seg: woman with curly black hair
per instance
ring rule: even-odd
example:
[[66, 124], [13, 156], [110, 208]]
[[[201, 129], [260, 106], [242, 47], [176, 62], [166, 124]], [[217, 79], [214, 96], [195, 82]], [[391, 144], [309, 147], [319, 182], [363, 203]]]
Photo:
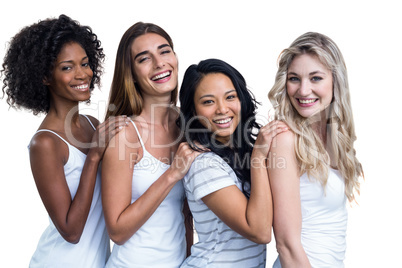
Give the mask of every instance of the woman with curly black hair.
[[7, 102], [11, 107], [30, 109], [34, 114], [45, 113], [46, 115], [38, 130], [34, 135], [29, 146], [32, 173], [39, 193], [50, 218], [50, 224], [43, 234], [30, 263], [30, 267], [103, 267], [110, 253], [109, 240], [105, 226], [100, 197], [100, 181], [98, 167], [110, 138], [126, 125], [125, 117], [112, 118], [101, 124], [94, 118], [79, 114], [78, 103], [84, 101], [88, 101], [95, 84], [99, 85], [104, 55], [100, 42], [90, 28], [79, 23], [64, 15], [60, 15], [58, 19], [47, 19], [24, 28], [12, 38], [3, 63], [3, 93], [7, 94]]
[[[187, 141], [194, 150], [207, 151], [195, 159], [183, 180], [190, 209], [193, 215], [199, 242], [192, 246], [191, 253], [181, 267], [265, 267], [266, 251], [265, 244], [270, 242], [272, 223], [272, 201], [267, 169], [269, 152], [271, 143], [276, 134], [287, 130], [287, 126], [282, 122], [274, 121], [263, 127], [256, 123], [255, 119], [257, 102], [252, 94], [247, 88], [245, 80], [237, 70], [225, 62], [217, 59], [209, 59], [189, 67], [185, 73], [180, 92], [181, 111], [183, 116], [178, 122], [184, 132]], [[255, 133], [259, 128], [259, 133], [256, 140]], [[201, 148], [199, 144], [208, 150]]]

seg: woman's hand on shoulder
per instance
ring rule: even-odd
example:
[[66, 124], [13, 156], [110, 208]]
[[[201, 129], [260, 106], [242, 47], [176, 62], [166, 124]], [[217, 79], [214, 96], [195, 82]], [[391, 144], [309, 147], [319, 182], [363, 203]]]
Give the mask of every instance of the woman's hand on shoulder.
[[89, 153], [94, 152], [99, 159], [102, 159], [105, 151], [108, 146], [111, 139], [119, 132], [125, 127], [129, 124], [129, 118], [124, 115], [122, 116], [110, 117], [102, 123], [97, 126], [92, 139], [92, 147]]
[[272, 146], [275, 141], [276, 136], [281, 133], [288, 131], [288, 127], [284, 122], [275, 120], [269, 123], [260, 129], [259, 133], [256, 140], [253, 148], [253, 152], [254, 156], [262, 157], [267, 158], [270, 150]]
[[195, 158], [203, 152], [193, 150], [187, 142], [182, 142], [179, 146], [177, 150], [171, 165], [170, 167], [170, 171], [176, 181], [180, 180], [185, 176], [189, 169]]

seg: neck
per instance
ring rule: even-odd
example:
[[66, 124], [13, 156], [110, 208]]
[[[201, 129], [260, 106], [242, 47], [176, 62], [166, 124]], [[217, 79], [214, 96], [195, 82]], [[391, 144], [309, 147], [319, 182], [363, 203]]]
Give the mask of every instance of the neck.
[[234, 149], [233, 139], [233, 135], [232, 135], [228, 137], [215, 137], [215, 139], [221, 143], [226, 147], [228, 147], [232, 149]]
[[168, 126], [170, 117], [173, 107], [170, 103], [154, 103], [151, 105], [147, 105], [144, 103], [143, 109], [140, 115], [140, 117], [144, 120], [149, 124]]
[[70, 105], [56, 105], [52, 102], [51, 102], [49, 110], [47, 117], [52, 118], [58, 121], [63, 122], [64, 126], [70, 126], [74, 124], [79, 125], [79, 109], [78, 102], [75, 103]]

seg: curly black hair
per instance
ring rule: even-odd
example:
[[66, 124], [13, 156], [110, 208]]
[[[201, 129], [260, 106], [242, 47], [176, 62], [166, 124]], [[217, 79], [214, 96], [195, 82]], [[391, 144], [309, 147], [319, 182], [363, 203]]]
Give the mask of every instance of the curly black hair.
[[48, 113], [50, 105], [50, 94], [46, 85], [44, 85], [44, 79], [51, 77], [53, 68], [58, 55], [65, 44], [71, 42], [76, 42], [80, 44], [85, 51], [88, 57], [90, 67], [93, 72], [93, 78], [91, 82], [90, 89], [92, 91], [96, 83], [100, 87], [100, 79], [103, 69], [102, 65], [105, 57], [101, 43], [90, 27], [81, 25], [67, 16], [62, 14], [56, 19], [49, 18], [38, 22], [24, 28], [11, 39], [2, 66], [1, 74], [4, 75], [3, 82], [3, 97], [7, 93], [7, 102], [11, 107], [18, 108], [22, 107], [32, 111], [36, 115], [40, 113]]

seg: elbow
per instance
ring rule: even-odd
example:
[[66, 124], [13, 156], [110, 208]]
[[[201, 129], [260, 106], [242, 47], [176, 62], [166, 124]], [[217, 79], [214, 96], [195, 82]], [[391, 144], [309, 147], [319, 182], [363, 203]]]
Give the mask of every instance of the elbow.
[[123, 239], [119, 237], [113, 236], [115, 237], [110, 236], [110, 238], [114, 243], [115, 244], [119, 245], [120, 246], [124, 244], [127, 240], [128, 239]]
[[301, 247], [301, 244], [294, 242], [296, 241], [285, 240], [287, 239], [276, 238], [276, 248], [279, 255], [283, 257], [290, 256], [294, 255]]
[[281, 243], [277, 240], [276, 241], [276, 249], [279, 255], [282, 256], [286, 255], [287, 252], [290, 252], [290, 249], [285, 245], [287, 244]]
[[285, 228], [280, 228], [275, 232], [276, 248], [281, 262], [283, 267], [307, 267], [311, 268], [308, 257], [307, 256], [302, 245], [300, 235], [290, 232]]
[[106, 228], [110, 239], [113, 243], [120, 246], [122, 245], [130, 239], [135, 232], [133, 233], [128, 229], [131, 227], [123, 226], [116, 221], [111, 222], [105, 217]]
[[271, 241], [271, 237], [259, 236], [260, 237], [250, 238], [248, 239], [255, 243], [258, 244], [269, 244]]
[[264, 231], [259, 232], [254, 235], [250, 237], [248, 237], [248, 239], [258, 244], [267, 244], [271, 242], [272, 237], [271, 233], [271, 229], [270, 228], [266, 228]]
[[116, 244], [120, 246], [124, 244], [129, 238], [128, 238], [125, 236], [121, 234], [114, 232], [109, 232], [109, 236], [112, 241]]
[[282, 255], [282, 254], [290, 251], [289, 243], [286, 243], [286, 241], [277, 237], [276, 238], [276, 247], [278, 254]]
[[81, 236], [81, 234], [61, 234], [65, 241], [69, 242], [67, 243], [75, 244], [79, 243]]
[[271, 232], [269, 233], [263, 237], [262, 236], [262, 241], [263, 243], [261, 244], [269, 244], [271, 242], [272, 238]]
[[65, 238], [66, 241], [72, 244], [78, 244], [80, 240], [80, 238], [76, 239], [67, 239]]
[[267, 233], [263, 234], [260, 234], [257, 238], [256, 236], [256, 241], [254, 241], [255, 243], [262, 244], [268, 244], [270, 243], [272, 238], [271, 233]]
[[67, 242], [73, 244], [78, 244], [82, 235], [84, 227], [85, 226], [79, 226], [66, 223], [61, 223], [63, 224], [58, 223], [55, 221], [53, 221], [54, 224], [61, 237]]
[[57, 229], [59, 233], [67, 243], [75, 244], [79, 243], [82, 233], [83, 230], [70, 230], [72, 229], [66, 230], [69, 228], [65, 227], [56, 226]]

